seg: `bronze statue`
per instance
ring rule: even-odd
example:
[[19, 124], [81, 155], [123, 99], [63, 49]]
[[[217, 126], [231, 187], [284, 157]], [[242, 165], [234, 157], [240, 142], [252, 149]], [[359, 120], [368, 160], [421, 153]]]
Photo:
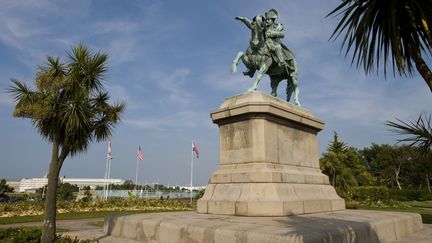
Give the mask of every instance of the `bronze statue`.
[[282, 24], [275, 23], [279, 13], [274, 9], [270, 9], [264, 16], [256, 15], [251, 22], [247, 17], [242, 16], [234, 18], [245, 24], [251, 31], [251, 38], [249, 42], [249, 46], [246, 53], [239, 52], [234, 60], [230, 71], [234, 74], [237, 70], [237, 66], [240, 58], [248, 70], [242, 73], [253, 78], [256, 71], [258, 71], [253, 84], [247, 92], [251, 92], [255, 91], [264, 74], [268, 74], [271, 81], [271, 95], [277, 97], [277, 87], [282, 80], [287, 80], [287, 90], [286, 88], [287, 101], [289, 101], [294, 91], [294, 102], [297, 106], [301, 106], [298, 98], [299, 92], [297, 81], [297, 66], [294, 55], [280, 40], [284, 37], [284, 28]]

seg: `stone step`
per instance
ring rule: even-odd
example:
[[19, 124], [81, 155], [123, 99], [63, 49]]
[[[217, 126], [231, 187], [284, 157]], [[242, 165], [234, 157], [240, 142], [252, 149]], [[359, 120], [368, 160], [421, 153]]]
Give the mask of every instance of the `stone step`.
[[192, 212], [182, 212], [166, 213], [144, 214], [124, 216], [109, 216], [105, 218], [104, 230], [106, 234], [116, 237], [143, 242], [178, 243], [201, 242], [227, 243], [234, 242], [263, 243], [325, 242], [389, 242], [401, 240], [417, 232], [421, 232], [423, 225], [419, 214], [409, 213], [356, 210], [346, 210], [336, 212], [311, 214], [283, 217], [249, 217], [203, 214]]

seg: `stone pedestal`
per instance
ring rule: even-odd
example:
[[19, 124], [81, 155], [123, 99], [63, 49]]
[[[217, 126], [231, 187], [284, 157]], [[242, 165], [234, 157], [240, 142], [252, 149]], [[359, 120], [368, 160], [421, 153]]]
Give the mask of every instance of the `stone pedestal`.
[[322, 173], [319, 167], [317, 134], [324, 126], [324, 122], [314, 117], [312, 113], [303, 109], [271, 96], [256, 92], [225, 99], [220, 108], [211, 113], [212, 121], [220, 127], [220, 158], [218, 170], [211, 176], [209, 184], [204, 195], [198, 202], [197, 209], [199, 213], [250, 216], [279, 216], [336, 211], [345, 209], [345, 203], [336, 193], [334, 188], [330, 184], [327, 176]]
[[[253, 243], [351, 242], [390, 242], [408, 237], [415, 232], [422, 232], [423, 225], [419, 214], [357, 210], [344, 210], [344, 200], [338, 197], [334, 189], [329, 183], [328, 177], [320, 172], [318, 157], [317, 134], [325, 124], [316, 118], [309, 112], [262, 93], [256, 92], [226, 99], [220, 108], [211, 113], [212, 119], [220, 128], [220, 165], [217, 171], [212, 175], [204, 196], [198, 202], [198, 212], [181, 212], [105, 217], [104, 232], [109, 235], [142, 242], [167, 243], [211, 242], [216, 243], [246, 242]], [[293, 215], [288, 217], [280, 216]]]

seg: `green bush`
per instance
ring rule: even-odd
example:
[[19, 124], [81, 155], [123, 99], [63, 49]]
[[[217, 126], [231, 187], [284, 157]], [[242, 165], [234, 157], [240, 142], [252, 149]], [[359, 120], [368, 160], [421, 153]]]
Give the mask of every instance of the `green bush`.
[[390, 198], [400, 201], [423, 201], [432, 200], [432, 196], [427, 189], [419, 189], [407, 188], [402, 190], [396, 189], [392, 189], [388, 192], [390, 192]]
[[356, 186], [350, 188], [347, 193], [347, 199], [363, 202], [375, 202], [389, 199], [389, 190], [387, 187], [381, 186]]
[[12, 228], [0, 229], [0, 241], [8, 242], [12, 243], [31, 242], [39, 242], [42, 234], [40, 228], [32, 227], [20, 227], [18, 228]]
[[[42, 231], [40, 227], [18, 227], [12, 228], [0, 228], [0, 242], [17, 243], [36, 243], [40, 242], [40, 239], [42, 235]], [[63, 236], [57, 233], [55, 242], [68, 243], [88, 243], [92, 241], [88, 240], [81, 240], [77, 238], [72, 238], [69, 236]]]
[[346, 201], [345, 203], [346, 209], [358, 209], [359, 207], [359, 203], [355, 201]]

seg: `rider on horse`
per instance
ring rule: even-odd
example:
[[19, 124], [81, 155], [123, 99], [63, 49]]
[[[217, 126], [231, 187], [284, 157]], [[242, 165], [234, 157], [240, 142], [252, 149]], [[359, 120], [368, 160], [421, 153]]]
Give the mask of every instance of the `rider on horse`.
[[275, 23], [276, 18], [277, 20], [278, 14], [275, 9], [271, 9], [265, 13], [266, 30], [265, 35], [265, 41], [266, 45], [270, 52], [274, 61], [280, 66], [286, 68], [290, 71], [294, 69], [291, 63], [294, 58], [294, 55], [286, 46], [281, 43], [281, 40], [284, 36], [284, 26], [280, 23]]
[[301, 106], [298, 97], [299, 91], [297, 79], [297, 66], [294, 55], [286, 46], [281, 43], [281, 39], [285, 36], [283, 32], [284, 28], [282, 24], [275, 23], [279, 13], [274, 8], [265, 13], [265, 18], [259, 14], [251, 21], [245, 17], [236, 17], [235, 19], [239, 20], [245, 24], [251, 31], [251, 38], [249, 42], [249, 47], [245, 53], [239, 51], [231, 67], [231, 72], [234, 73], [237, 71], [238, 60], [242, 60], [248, 70], [242, 74], [253, 77], [256, 71], [258, 71], [256, 76], [254, 82], [247, 92], [252, 92], [256, 90], [264, 74], [269, 75], [272, 89], [271, 94], [277, 98], [277, 88], [279, 83], [283, 80], [287, 80], [287, 86], [286, 93], [288, 102], [293, 93], [295, 94], [294, 101], [296, 105]]
[[278, 16], [277, 10], [272, 9], [265, 13], [266, 32], [265, 30], [265, 43], [272, 55], [273, 60], [280, 66], [283, 67], [288, 66], [283, 53], [280, 39], [284, 37], [284, 33], [283, 32], [284, 28], [282, 24], [276, 24], [275, 21]]

